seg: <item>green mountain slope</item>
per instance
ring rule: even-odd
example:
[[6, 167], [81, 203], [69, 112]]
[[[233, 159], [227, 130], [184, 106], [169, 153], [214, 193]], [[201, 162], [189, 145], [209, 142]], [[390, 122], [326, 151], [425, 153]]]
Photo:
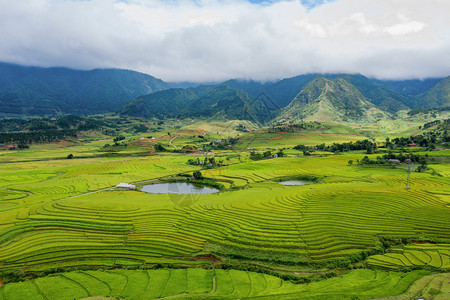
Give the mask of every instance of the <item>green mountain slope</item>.
[[249, 120], [262, 123], [271, 120], [274, 116], [272, 110], [267, 107], [265, 103], [258, 98], [253, 97], [245, 91], [231, 87], [224, 84], [216, 87], [207, 94], [193, 101], [185, 110], [185, 115], [191, 116], [220, 117], [235, 119]]
[[280, 108], [287, 106], [298, 93], [310, 82], [314, 79], [320, 76], [319, 74], [306, 74], [284, 79], [264, 88], [264, 91], [271, 100]]
[[200, 87], [184, 89], [180, 88], [170, 89], [139, 97], [121, 108], [120, 112], [121, 114], [145, 118], [156, 117], [160, 118], [181, 116], [186, 107], [195, 99], [209, 92], [214, 87], [210, 86], [198, 86]]
[[262, 93], [264, 93], [268, 100], [274, 106], [281, 108], [287, 106], [294, 97], [309, 83], [313, 80], [320, 77], [330, 79], [343, 78], [357, 88], [361, 94], [365, 96], [367, 100], [382, 109], [391, 112], [395, 112], [402, 109], [408, 109], [407, 103], [411, 97], [389, 89], [377, 83], [377, 81], [358, 74], [307, 74], [284, 79], [274, 83], [263, 83], [247, 80], [230, 80], [224, 83], [226, 84], [243, 90], [255, 97]]
[[128, 70], [110, 69], [98, 69], [90, 71], [81, 71], [63, 68], [47, 68], [25, 67], [10, 64], [0, 63], [0, 113], [37, 115], [67, 113], [76, 114], [90, 114], [117, 110], [123, 105], [141, 95], [169, 88], [169, 85], [161, 80], [145, 74]]
[[120, 114], [149, 118], [154, 117], [160, 118], [169, 117], [210, 117], [248, 120], [263, 123], [274, 118], [276, 108], [272, 108], [266, 104], [266, 99], [263, 94], [256, 97], [252, 96], [243, 90], [231, 87], [225, 84], [215, 86], [200, 86], [195, 88], [181, 89], [171, 89], [158, 92], [148, 95], [140, 97], [122, 107]]
[[417, 79], [409, 80], [372, 80], [377, 84], [388, 89], [393, 91], [404, 95], [409, 97], [413, 97], [418, 95], [427, 91], [437, 84], [437, 83], [444, 78], [430, 78], [421, 80]]
[[450, 107], [450, 75], [439, 82], [432, 88], [426, 92], [419, 95], [414, 99], [414, 108], [429, 108]]
[[389, 117], [386, 113], [377, 108], [374, 104], [370, 103], [354, 86], [342, 78], [330, 79], [319, 77], [310, 82], [292, 101], [287, 107], [283, 109], [277, 121], [281, 122], [305, 120], [324, 121], [345, 121], [361, 123], [366, 122], [370, 122]]
[[374, 80], [368, 78], [362, 75], [350, 75], [347, 74], [343, 75], [340, 74], [338, 78], [342, 78], [353, 85], [367, 100], [375, 105], [379, 108], [386, 111], [393, 112], [400, 110], [409, 108], [406, 104], [408, 101], [408, 97], [397, 92], [388, 89], [375, 83]]

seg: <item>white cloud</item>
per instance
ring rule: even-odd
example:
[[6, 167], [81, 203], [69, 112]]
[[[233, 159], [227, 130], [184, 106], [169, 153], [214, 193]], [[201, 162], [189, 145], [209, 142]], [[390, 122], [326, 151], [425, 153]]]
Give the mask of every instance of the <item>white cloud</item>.
[[257, 5], [241, 0], [199, 0], [195, 1], [131, 0], [126, 1], [108, 0], [75, 1], [65, 0], [0, 0], [0, 60], [30, 65], [53, 66], [57, 65], [85, 69], [100, 67], [113, 67], [135, 69], [171, 81], [198, 81], [221, 80], [231, 78], [251, 78], [261, 80], [285, 77], [311, 72], [339, 72], [360, 73], [381, 78], [421, 78], [433, 76], [446, 76], [450, 74], [450, 24], [448, 16], [450, 0], [376, 0], [339, 0], [310, 10], [302, 5], [300, 1], [281, 1]]

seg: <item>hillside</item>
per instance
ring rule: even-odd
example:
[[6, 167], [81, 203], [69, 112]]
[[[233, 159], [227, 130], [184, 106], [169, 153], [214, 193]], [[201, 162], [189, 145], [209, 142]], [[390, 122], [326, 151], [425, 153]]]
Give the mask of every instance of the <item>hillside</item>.
[[[366, 117], [366, 121], [377, 119], [372, 112], [378, 113], [377, 109], [394, 114], [400, 110], [440, 108], [450, 106], [450, 78], [440, 79], [386, 81], [371, 79], [359, 74], [306, 74], [271, 82], [263, 82], [235, 79], [222, 83], [183, 88], [194, 85], [193, 83], [181, 83], [178, 88], [170, 89], [171, 85], [149, 75], [128, 70], [110, 69], [97, 69], [89, 71], [82, 71], [64, 68], [48, 68], [26, 67], [0, 62], [0, 116], [82, 114], [84, 115], [118, 111], [124, 115], [149, 118], [195, 117], [199, 116], [235, 118], [266, 122], [275, 118], [279, 111], [291, 103], [307, 86], [319, 78], [327, 79], [331, 83], [340, 78], [352, 86], [350, 94], [356, 95], [356, 99], [362, 99], [375, 106]], [[319, 115], [314, 116], [319, 110], [310, 106], [302, 110], [302, 117], [344, 120], [351, 120], [360, 113], [350, 99], [324, 103]], [[327, 98], [336, 99], [343, 95], [329, 94]], [[282, 110], [286, 113], [291, 108]]]
[[184, 114], [188, 116], [223, 117], [233, 119], [251, 120], [255, 122], [265, 122], [271, 120], [274, 116], [273, 111], [267, 107], [265, 103], [258, 98], [253, 97], [245, 91], [231, 87], [224, 84], [216, 87], [207, 94], [196, 99], [184, 110]]
[[[255, 97], [263, 93], [268, 101], [278, 108], [282, 108], [288, 105], [297, 94], [309, 83], [313, 80], [320, 77], [331, 79], [342, 78], [355, 86], [362, 95], [370, 102], [382, 109], [391, 112], [395, 112], [402, 109], [408, 109], [408, 101], [411, 97], [407, 94], [395, 91], [388, 88], [374, 80], [359, 74], [306, 74], [284, 79], [276, 82], [268, 83], [261, 83], [249, 80], [230, 80], [224, 83], [232, 87], [241, 89]], [[420, 84], [421, 80], [410, 84], [411, 88], [415, 83]]]
[[195, 88], [181, 89], [171, 89], [140, 97], [122, 107], [120, 114], [125, 115], [148, 118], [157, 117], [157, 118], [178, 117], [210, 117], [232, 119], [250, 120], [262, 123], [270, 120], [275, 117], [275, 111], [276, 107], [272, 107], [268, 104], [264, 95], [254, 97], [243, 90], [235, 88], [225, 84], [215, 86], [200, 86]]
[[437, 83], [444, 78], [430, 78], [421, 80], [417, 79], [409, 80], [373, 80], [376, 84], [393, 91], [402, 94], [406, 96], [413, 97], [418, 95], [427, 91], [437, 84]]
[[117, 110], [123, 105], [141, 95], [169, 88], [169, 85], [161, 80], [145, 74], [129, 70], [109, 69], [97, 69], [89, 71], [84, 71], [62, 68], [48, 68], [26, 67], [10, 64], [0, 63], [0, 113], [9, 114], [36, 115], [61, 114], [90, 114]]
[[347, 121], [360, 123], [363, 122], [372, 122], [378, 119], [387, 118], [387, 115], [370, 102], [351, 84], [342, 78], [330, 79], [320, 77], [315, 79], [306, 86], [281, 113], [277, 121], [296, 121], [303, 120], [326, 121]]
[[419, 95], [415, 98], [413, 104], [414, 108], [433, 108], [446, 107], [450, 106], [450, 75], [436, 84], [436, 85], [426, 92]]
[[375, 81], [366, 77], [362, 75], [351, 75], [345, 74], [338, 77], [342, 78], [353, 85], [367, 100], [382, 110], [387, 111], [394, 113], [400, 110], [404, 109], [408, 109], [407, 102], [408, 104], [408, 96], [388, 89], [382, 86], [377, 85]]
[[200, 86], [198, 87], [185, 89], [179, 88], [170, 89], [139, 97], [121, 108], [120, 114], [132, 116], [148, 118], [155, 117], [161, 118], [168, 117], [176, 117], [181, 115], [183, 110], [196, 98], [205, 94], [213, 88], [212, 86]]

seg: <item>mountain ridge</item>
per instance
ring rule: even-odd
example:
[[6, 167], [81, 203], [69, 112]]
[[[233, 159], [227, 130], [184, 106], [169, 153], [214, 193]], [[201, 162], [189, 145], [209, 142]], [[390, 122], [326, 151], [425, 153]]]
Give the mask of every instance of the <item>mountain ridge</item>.
[[84, 71], [65, 68], [50, 68], [28, 67], [4, 63], [0, 63], [0, 113], [6, 113], [32, 115], [59, 114], [71, 113], [80, 114], [90, 114], [117, 110], [123, 105], [141, 95], [169, 88], [169, 85], [161, 80], [149, 75], [129, 70], [113, 69], [96, 69], [88, 71]]
[[312, 81], [298, 93], [291, 103], [282, 110], [280, 115], [277, 119], [279, 122], [296, 121], [349, 121], [358, 123], [363, 122], [373, 122], [382, 119], [390, 118], [387, 114], [378, 108], [372, 103], [353, 85], [341, 77], [330, 79], [323, 77], [318, 77]]
[[[423, 80], [385, 81], [368, 78], [360, 74], [322, 74], [314, 73], [300, 75], [271, 82], [260, 82], [252, 80], [233, 79], [217, 84], [192, 86], [187, 82], [180, 85], [170, 84], [149, 75], [130, 70], [114, 69], [96, 69], [85, 71], [59, 67], [52, 68], [28, 67], [0, 62], [0, 114], [4, 116], [13, 115], [50, 115], [73, 114], [92, 114], [108, 112], [118, 112], [122, 114], [147, 118], [190, 117], [198, 115], [249, 118], [261, 122], [273, 119], [287, 107], [306, 86], [318, 78], [333, 80], [340, 78], [353, 86], [358, 92], [357, 98], [370, 102], [378, 109], [387, 113], [396, 114], [399, 110], [444, 108], [450, 104], [450, 77], [441, 79], [437, 78]], [[206, 98], [197, 107], [191, 106], [202, 96], [206, 97], [208, 93], [221, 86], [228, 86], [228, 91], [219, 92], [220, 88]], [[334, 104], [328, 101], [321, 104], [323, 109], [327, 108], [335, 110]], [[221, 107], [221, 104], [232, 108]], [[239, 115], [238, 110], [243, 110]]]

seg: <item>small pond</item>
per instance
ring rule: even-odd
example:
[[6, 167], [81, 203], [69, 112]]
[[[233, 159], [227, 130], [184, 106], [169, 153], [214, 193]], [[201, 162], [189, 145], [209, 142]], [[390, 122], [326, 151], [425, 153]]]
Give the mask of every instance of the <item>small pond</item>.
[[293, 180], [290, 180], [286, 181], [282, 181], [277, 183], [287, 186], [295, 186], [304, 185], [312, 184], [316, 183], [312, 181], [307, 181]]
[[172, 183], [166, 183], [146, 185], [140, 190], [147, 193], [166, 194], [209, 194], [214, 193], [220, 191], [218, 189], [202, 186], [197, 186], [191, 183], [181, 182], [176, 182]]

